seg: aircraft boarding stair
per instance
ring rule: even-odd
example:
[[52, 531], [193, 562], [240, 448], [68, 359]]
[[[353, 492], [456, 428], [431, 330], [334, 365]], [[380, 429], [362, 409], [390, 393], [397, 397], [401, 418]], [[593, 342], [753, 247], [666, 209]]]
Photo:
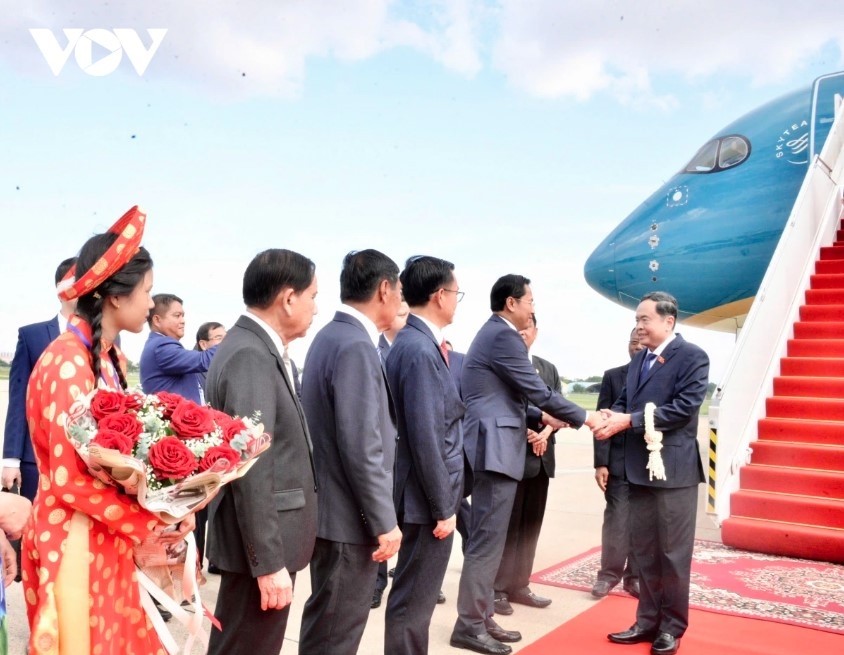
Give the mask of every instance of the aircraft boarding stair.
[[773, 394], [766, 400], [766, 416], [758, 421], [758, 440], [752, 443], [752, 461], [740, 469], [740, 487], [730, 498], [730, 517], [722, 523], [722, 538], [725, 544], [744, 549], [795, 557], [844, 563], [844, 231], [839, 229], [836, 242], [831, 247], [823, 247], [798, 320], [794, 325], [794, 338], [787, 340], [787, 355], [781, 359], [780, 374], [773, 379]]
[[844, 563], [844, 228], [844, 112], [838, 112], [822, 150], [813, 160], [765, 276], [739, 336], [730, 362], [710, 405], [709, 511], [721, 528], [721, 539], [728, 545], [757, 552]]

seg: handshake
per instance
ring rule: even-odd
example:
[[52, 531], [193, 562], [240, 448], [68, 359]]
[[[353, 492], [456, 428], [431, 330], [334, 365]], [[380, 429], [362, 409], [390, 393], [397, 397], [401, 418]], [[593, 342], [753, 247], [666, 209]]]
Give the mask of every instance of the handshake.
[[[631, 415], [627, 414], [614, 412], [608, 409], [603, 409], [599, 411], [591, 411], [587, 412], [587, 417], [584, 424], [590, 428], [595, 438], [599, 440], [604, 440], [610, 438], [619, 432], [632, 427]], [[543, 424], [551, 426], [554, 430], [569, 427], [569, 424], [554, 417], [543, 411], [541, 420]]]

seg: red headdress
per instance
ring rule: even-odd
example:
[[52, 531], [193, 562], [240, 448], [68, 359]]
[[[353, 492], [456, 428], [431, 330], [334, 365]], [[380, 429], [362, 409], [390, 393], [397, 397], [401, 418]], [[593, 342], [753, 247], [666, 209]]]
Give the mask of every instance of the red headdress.
[[128, 263], [139, 250], [144, 230], [146, 215], [138, 206], [134, 206], [121, 217], [107, 232], [117, 235], [117, 239], [92, 267], [79, 278], [75, 279], [76, 265], [73, 266], [58, 286], [58, 295], [61, 300], [69, 301], [88, 293], [97, 287]]

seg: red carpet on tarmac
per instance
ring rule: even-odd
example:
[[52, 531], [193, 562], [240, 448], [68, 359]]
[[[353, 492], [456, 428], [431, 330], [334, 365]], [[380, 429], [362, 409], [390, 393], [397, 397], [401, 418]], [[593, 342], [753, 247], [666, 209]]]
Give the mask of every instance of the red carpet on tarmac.
[[[844, 566], [822, 562], [789, 558], [734, 549], [720, 543], [696, 540], [691, 578], [690, 603], [692, 608], [740, 617], [763, 619], [767, 625], [776, 622], [831, 632], [844, 637]], [[532, 582], [587, 591], [591, 589], [600, 566], [600, 548], [595, 549], [533, 575]], [[621, 627], [615, 626], [613, 632], [633, 624], [632, 611]], [[629, 598], [618, 586], [611, 593]], [[844, 639], [838, 652], [844, 654]]]
[[[680, 645], [679, 654], [687, 655], [836, 655], [844, 652], [844, 636], [832, 633], [762, 620], [737, 617], [692, 609], [690, 613], [690, 626]], [[649, 655], [651, 644], [621, 645], [610, 643], [605, 636], [609, 633], [625, 630], [635, 622], [636, 601], [629, 597], [609, 596], [537, 641], [519, 650], [520, 655]]]

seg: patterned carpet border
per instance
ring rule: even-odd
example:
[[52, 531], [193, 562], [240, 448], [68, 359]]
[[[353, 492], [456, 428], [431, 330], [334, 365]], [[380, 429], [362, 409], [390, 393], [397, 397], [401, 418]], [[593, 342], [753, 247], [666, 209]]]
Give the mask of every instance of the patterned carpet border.
[[[701, 610], [778, 622], [832, 632], [844, 635], [844, 566], [821, 562], [788, 558], [734, 549], [717, 542], [696, 540], [691, 579], [690, 606]], [[595, 547], [584, 553], [533, 575], [532, 582], [585, 591], [590, 591], [600, 567], [600, 547]], [[626, 595], [618, 585], [611, 593], [618, 595]]]

